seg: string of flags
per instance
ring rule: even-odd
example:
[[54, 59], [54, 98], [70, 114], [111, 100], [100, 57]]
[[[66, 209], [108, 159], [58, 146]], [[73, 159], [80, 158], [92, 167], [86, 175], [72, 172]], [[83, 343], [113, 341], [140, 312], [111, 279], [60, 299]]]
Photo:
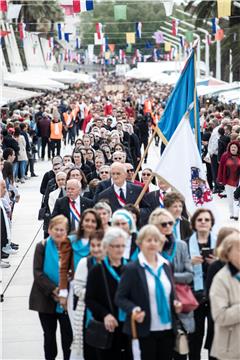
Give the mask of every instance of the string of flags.
[[73, 13], [79, 13], [83, 12], [90, 11], [94, 10], [94, 5], [93, 0], [73, 0]]

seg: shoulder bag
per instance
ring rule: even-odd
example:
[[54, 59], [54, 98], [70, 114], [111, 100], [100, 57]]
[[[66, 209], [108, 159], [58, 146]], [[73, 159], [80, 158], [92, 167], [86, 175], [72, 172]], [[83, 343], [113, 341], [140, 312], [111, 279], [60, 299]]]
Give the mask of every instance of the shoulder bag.
[[185, 284], [175, 284], [176, 295], [178, 299], [182, 304], [182, 311], [180, 312], [187, 313], [196, 310], [199, 305], [199, 304], [194, 295], [189, 285]]
[[[110, 349], [112, 346], [113, 337], [113, 333], [109, 332], [105, 327], [104, 322], [101, 322], [94, 319], [91, 319], [88, 326], [86, 330], [86, 333], [85, 340], [87, 344], [95, 348], [103, 350]], [[114, 314], [113, 307], [109, 291], [105, 270], [102, 264], [100, 264], [104, 281], [104, 284], [107, 296], [110, 309], [111, 313]]]

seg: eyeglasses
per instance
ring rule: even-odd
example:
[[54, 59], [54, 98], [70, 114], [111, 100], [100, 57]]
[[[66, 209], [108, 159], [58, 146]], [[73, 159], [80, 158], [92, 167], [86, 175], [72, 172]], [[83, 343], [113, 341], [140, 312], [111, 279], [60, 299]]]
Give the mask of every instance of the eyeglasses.
[[127, 246], [125, 245], [121, 244], [123, 245], [119, 244], [115, 245], [110, 244], [109, 246], [116, 249], [124, 248]]
[[163, 222], [159, 224], [164, 228], [166, 228], [168, 226], [173, 226], [174, 222], [172, 221], [168, 221], [170, 222]]
[[201, 222], [206, 221], [204, 222], [209, 222], [212, 220], [209, 218], [200, 218], [196, 219], [197, 222]]
[[151, 173], [143, 173], [142, 176], [151, 176]]
[[100, 174], [109, 174], [109, 171], [101, 171]]
[[127, 169], [127, 173], [134, 172], [134, 169]]
[[122, 160], [122, 157], [116, 158], [118, 157], [114, 157], [113, 160]]

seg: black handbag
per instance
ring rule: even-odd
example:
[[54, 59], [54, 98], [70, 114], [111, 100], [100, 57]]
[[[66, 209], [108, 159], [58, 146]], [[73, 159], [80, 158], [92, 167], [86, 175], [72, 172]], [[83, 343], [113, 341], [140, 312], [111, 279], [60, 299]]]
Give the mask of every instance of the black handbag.
[[[109, 332], [105, 327], [104, 323], [93, 319], [91, 320], [90, 320], [89, 324], [86, 330], [85, 340], [87, 344], [93, 347], [98, 349], [105, 350], [110, 349], [112, 346], [113, 337], [113, 333]], [[105, 271], [103, 266], [101, 263], [101, 266], [104, 282], [105, 287], [108, 300], [111, 312], [114, 313], [107, 282]]]

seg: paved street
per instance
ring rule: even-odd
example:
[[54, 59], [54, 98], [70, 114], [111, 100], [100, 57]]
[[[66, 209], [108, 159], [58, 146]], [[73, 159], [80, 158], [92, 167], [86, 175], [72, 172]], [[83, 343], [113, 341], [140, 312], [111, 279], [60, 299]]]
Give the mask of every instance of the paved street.
[[[44, 359], [43, 352], [43, 341], [42, 330], [38, 318], [37, 313], [28, 310], [28, 299], [33, 279], [32, 268], [33, 254], [36, 243], [42, 239], [42, 231], [41, 227], [42, 223], [37, 220], [38, 211], [41, 200], [41, 196], [39, 192], [40, 183], [43, 175], [51, 166], [49, 162], [38, 162], [36, 165], [36, 172], [40, 177], [34, 178], [19, 186], [21, 197], [20, 203], [16, 205], [15, 209], [13, 225], [13, 242], [20, 244], [20, 248], [19, 253], [10, 257], [11, 268], [2, 270], [2, 288], [4, 292], [4, 302], [1, 303], [2, 339], [2, 359], [10, 359], [14, 360], [23, 359], [29, 359], [33, 360]], [[228, 219], [228, 212], [226, 203], [226, 199], [221, 200], [217, 198], [214, 205], [219, 209], [220, 221], [221, 226], [226, 225], [238, 225]], [[157, 157], [157, 148], [152, 148], [149, 157], [151, 163]], [[59, 360], [63, 357], [59, 348]], [[206, 356], [202, 355], [204, 360]]]

